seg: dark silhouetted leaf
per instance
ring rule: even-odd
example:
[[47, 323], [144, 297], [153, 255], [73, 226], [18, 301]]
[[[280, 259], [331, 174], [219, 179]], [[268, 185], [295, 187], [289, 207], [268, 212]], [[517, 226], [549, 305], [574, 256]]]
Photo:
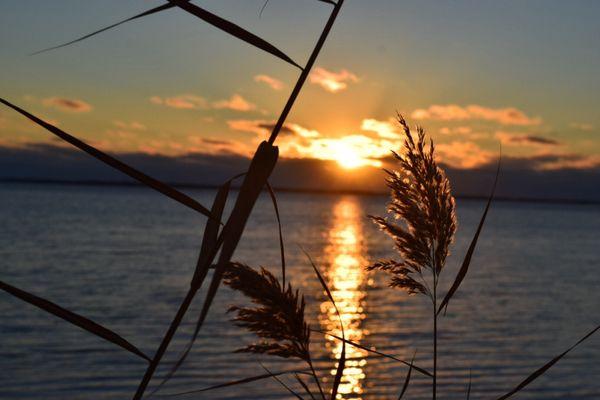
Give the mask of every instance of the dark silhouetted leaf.
[[252, 161], [241, 187], [233, 210], [222, 232], [223, 238], [223, 244], [222, 249], [197, 325], [199, 330], [206, 317], [211, 306], [221, 281], [224, 270], [230, 262], [235, 250], [244, 230], [247, 220], [256, 201], [267, 181], [276, 163], [278, 156], [278, 148], [271, 145], [266, 142], [262, 142], [257, 151]]
[[283, 52], [261, 38], [234, 24], [208, 11], [201, 8], [196, 5], [185, 0], [167, 0], [172, 4], [176, 5], [199, 18], [239, 39], [240, 39], [271, 54], [301, 69], [301, 67]]
[[241, 379], [216, 385], [205, 388], [188, 391], [161, 395], [164, 397], [172, 397], [192, 394], [204, 392], [234, 386], [253, 382], [270, 378], [274, 376], [279, 376], [287, 374], [304, 374], [308, 373], [304, 370], [294, 370], [292, 371], [282, 371], [278, 372], [263, 374], [251, 377]]
[[[220, 235], [215, 248], [222, 245], [221, 252], [199, 317], [196, 326], [197, 331], [200, 330], [208, 314], [221, 282], [224, 270], [229, 264], [244, 230], [248, 218], [260, 193], [265, 185], [267, 180], [276, 164], [278, 156], [278, 148], [266, 142], [262, 142], [252, 160], [241, 187], [232, 212]], [[191, 288], [178, 310], [153, 359], [140, 383], [133, 399], [137, 400], [141, 399], [152, 377], [192, 301], [196, 291]], [[210, 265], [213, 261], [209, 261], [206, 265]]]
[[136, 180], [146, 185], [204, 215], [211, 217], [211, 212], [195, 200], [171, 187], [139, 171], [95, 148], [54, 126], [44, 121], [4, 99], [0, 98], [0, 102], [13, 109], [60, 138], [108, 165], [118, 170]]
[[294, 374], [294, 375], [296, 379], [303, 388], [308, 395], [309, 395], [312, 400], [316, 400], [310, 389], [306, 383], [304, 381], [298, 374]]
[[220, 223], [227, 200], [231, 184], [231, 180], [229, 180], [219, 188], [211, 209], [211, 213], [215, 218], [207, 221], [203, 235], [200, 252], [191, 285], [192, 287], [199, 288], [208, 272], [212, 259], [209, 260], [212, 251], [217, 244]]
[[313, 50], [288, 99], [280, 116], [272, 130], [268, 140], [269, 144], [274, 144], [277, 137], [281, 130], [304, 84], [310, 73], [327, 38], [342, 7], [344, 0], [338, 0]]
[[323, 277], [310, 256], [307, 252], [302, 249], [305, 254], [308, 258], [318, 278], [330, 301], [333, 305], [339, 318], [342, 335], [342, 349], [332, 387], [332, 391], [331, 400], [335, 400], [337, 395], [338, 390], [341, 380], [345, 366], [346, 356], [346, 343], [345, 332], [342, 318], [336, 303]]
[[[195, 293], [199, 290], [203, 283], [219, 248], [222, 243], [222, 237], [218, 237], [219, 229], [220, 224], [213, 219], [209, 219], [206, 224], [202, 240], [201, 249], [198, 258], [193, 278], [191, 284], [190, 291]], [[231, 184], [233, 180], [243, 175], [243, 173], [230, 179], [219, 188], [211, 209], [211, 213], [220, 220], [223, 214]], [[151, 396], [162, 388], [165, 383], [169, 381], [183, 363], [189, 354], [196, 339], [199, 331], [199, 327], [197, 327], [183, 353], [158, 385], [153, 390], [150, 394]]]
[[532, 382], [541, 376], [555, 364], [559, 361], [571, 351], [599, 330], [600, 330], [600, 324], [572, 346], [562, 353], [555, 357], [543, 366], [538, 369], [530, 375], [512, 390], [506, 394], [498, 398], [497, 400], [503, 400], [507, 399], [511, 397], [515, 394], [523, 389]]
[[96, 35], [116, 27], [122, 24], [156, 13], [169, 9], [176, 7], [175, 5], [169, 3], [161, 5], [144, 12], [111, 25], [88, 34], [76, 39], [63, 44], [40, 50], [29, 55], [34, 55], [49, 51], [68, 46]]
[[418, 372], [431, 378], [433, 376], [430, 372], [411, 363], [388, 354], [381, 352], [360, 344], [354, 342], [347, 339], [343, 339], [338, 336], [321, 330], [311, 329], [311, 331], [317, 332], [325, 335], [330, 336], [338, 340], [342, 340], [346, 343], [352, 346], [380, 356], [394, 360], [411, 367]]
[[53, 315], [73, 324], [84, 330], [102, 338], [150, 362], [149, 358], [137, 348], [119, 335], [112, 331], [87, 318], [63, 308], [56, 304], [27, 292], [1, 281], [0, 282], [0, 288], [6, 292]]
[[492, 190], [487, 202], [484, 212], [482, 216], [475, 234], [471, 242], [464, 259], [461, 267], [450, 289], [447, 293], [439, 307], [437, 313], [440, 314], [443, 309], [447, 308], [449, 302], [462, 283], [468, 271], [473, 254], [477, 244], [478, 239], [484, 224], [491, 204], [494, 197], [500, 171], [500, 160], [499, 160], [494, 182]]
[[281, 259], [282, 277], [282, 286], [285, 287], [286, 281], [286, 271], [285, 252], [284, 245], [280, 215], [277, 201], [275, 193], [271, 186], [267, 181], [267, 186], [274, 208], [278, 225], [279, 240], [280, 248]]
[[264, 370], [276, 381], [282, 386], [291, 394], [295, 397], [300, 400], [304, 400], [301, 396], [294, 391], [284, 382], [275, 374], [274, 374], [265, 366], [261, 363], [259, 361], [259, 363]]
[[415, 355], [413, 355], [412, 361], [411, 361], [409, 369], [407, 373], [403, 387], [400, 394], [399, 395], [398, 400], [401, 400], [404, 396], [408, 388], [411, 378], [412, 371], [414, 363]]
[[467, 391], [467, 400], [470, 400], [470, 397], [472, 385], [472, 371], [470, 371], [469, 377], [469, 381]]

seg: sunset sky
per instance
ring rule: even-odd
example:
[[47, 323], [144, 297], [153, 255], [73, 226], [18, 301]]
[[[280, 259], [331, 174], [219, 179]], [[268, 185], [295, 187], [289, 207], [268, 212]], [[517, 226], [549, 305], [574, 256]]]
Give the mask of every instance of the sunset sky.
[[[391, 149], [398, 149], [401, 137], [393, 118], [397, 109], [412, 124], [422, 124], [437, 142], [440, 159], [455, 168], [473, 168], [492, 163], [502, 142], [505, 156], [524, 161], [535, 170], [574, 169], [597, 169], [600, 165], [600, 1], [459, 1], [347, 0], [341, 15], [279, 141], [282, 157], [333, 160], [347, 170], [367, 165], [379, 168]], [[0, 55], [2, 75], [1, 96], [107, 151], [179, 156], [191, 153], [251, 155], [258, 142], [268, 137], [269, 128], [279, 114], [299, 73], [297, 69], [216, 29], [181, 10], [173, 9], [135, 21], [71, 46], [35, 56], [26, 55], [40, 49], [65, 42], [163, 3], [148, 0], [95, 2], [72, 0], [36, 1], [4, 1], [0, 6]], [[300, 64], [304, 64], [328, 16], [330, 5], [314, 0], [271, 0], [260, 17], [263, 0], [204, 0], [195, 3], [250, 30], [281, 49]], [[41, 142], [57, 144], [48, 133], [37, 128], [6, 107], [0, 110], [0, 146], [25, 147]]]

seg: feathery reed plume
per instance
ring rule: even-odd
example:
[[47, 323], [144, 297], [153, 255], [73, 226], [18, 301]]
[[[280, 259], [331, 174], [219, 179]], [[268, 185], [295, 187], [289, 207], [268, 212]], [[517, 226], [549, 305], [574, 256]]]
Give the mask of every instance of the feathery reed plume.
[[[419, 293], [429, 296], [433, 306], [433, 380], [432, 384], [433, 400], [437, 398], [437, 288], [440, 274], [445, 265], [456, 230], [455, 200], [451, 193], [449, 180], [435, 160], [435, 149], [432, 139], [427, 147], [424, 130], [418, 127], [415, 141], [408, 125], [402, 116], [398, 114], [398, 121], [405, 133], [404, 154], [400, 155], [392, 151], [398, 166], [398, 171], [385, 170], [388, 175], [387, 184], [391, 188], [392, 199], [388, 206], [388, 211], [394, 214], [395, 218], [401, 221], [402, 225], [389, 222], [383, 217], [369, 216], [378, 226], [392, 238], [401, 257], [401, 261], [391, 260], [380, 260], [367, 269], [386, 271], [392, 275], [390, 285], [404, 290], [411, 294]], [[430, 279], [423, 275], [423, 270], [429, 270], [432, 274]]]
[[235, 312], [236, 316], [233, 320], [236, 325], [256, 334], [263, 341], [235, 350], [241, 352], [267, 354], [285, 358], [297, 358], [308, 362], [310, 358], [309, 352], [310, 334], [309, 326], [304, 318], [305, 302], [303, 296], [289, 284], [284, 288], [273, 274], [263, 268], [259, 272], [246, 265], [238, 263], [231, 263], [224, 273], [224, 283], [233, 289], [240, 292], [250, 299], [257, 307], [245, 307], [233, 306], [229, 308], [228, 312]]
[[426, 147], [424, 130], [418, 127], [416, 143], [406, 122], [402, 116], [398, 116], [398, 121], [403, 128], [406, 136], [404, 143], [405, 155], [392, 152], [398, 163], [399, 171], [385, 170], [388, 175], [387, 183], [391, 190], [392, 199], [388, 206], [388, 210], [393, 213], [395, 218], [401, 220], [405, 226], [400, 226], [381, 217], [370, 216], [373, 221], [394, 240], [402, 260], [381, 260], [370, 266], [369, 270], [378, 269], [392, 274], [391, 286], [403, 289], [412, 294], [422, 293], [432, 297], [433, 293], [422, 274], [424, 268], [432, 271], [435, 285], [449, 253], [449, 247], [453, 240], [456, 229], [455, 202], [450, 189], [450, 184], [444, 172], [437, 164], [434, 158], [435, 150], [432, 140]]

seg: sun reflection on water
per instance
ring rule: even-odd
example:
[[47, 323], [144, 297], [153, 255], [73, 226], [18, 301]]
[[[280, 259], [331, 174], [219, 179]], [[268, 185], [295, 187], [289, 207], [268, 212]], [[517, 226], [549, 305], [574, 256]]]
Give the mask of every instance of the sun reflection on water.
[[[334, 205], [333, 212], [333, 223], [331, 228], [327, 233], [327, 245], [324, 251], [328, 267], [326, 279], [340, 312], [346, 336], [349, 340], [359, 343], [368, 333], [362, 325], [365, 318], [367, 276], [363, 268], [367, 263], [364, 255], [366, 251], [363, 238], [361, 208], [356, 199], [349, 197], [341, 200]], [[346, 346], [346, 362], [343, 376], [338, 393], [338, 399], [361, 399], [363, 391], [363, 382], [365, 378], [365, 369], [367, 362], [367, 352], [352, 346]], [[323, 328], [338, 336], [342, 336], [338, 317], [333, 306], [328, 302], [322, 302], [320, 309], [320, 322]], [[339, 359], [342, 351], [342, 342], [331, 337], [327, 337], [327, 347], [333, 358]], [[335, 375], [336, 371], [334, 367], [330, 374]]]

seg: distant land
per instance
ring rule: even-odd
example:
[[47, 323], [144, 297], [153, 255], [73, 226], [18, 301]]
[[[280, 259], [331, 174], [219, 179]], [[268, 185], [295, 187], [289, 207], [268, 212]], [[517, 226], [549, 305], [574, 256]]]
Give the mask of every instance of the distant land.
[[[0, 182], [54, 183], [88, 185], [135, 185], [134, 181], [89, 156], [69, 147], [40, 144], [17, 148], [0, 147]], [[600, 171], [596, 169], [576, 169], [536, 170], [525, 159], [503, 158], [501, 173], [497, 191], [497, 199], [516, 201], [554, 202], [589, 204], [600, 204]], [[340, 168], [336, 162], [311, 159], [291, 159], [281, 158], [271, 179], [271, 184], [280, 191], [322, 193], [348, 193], [372, 195], [386, 194], [385, 173], [380, 169], [367, 167], [350, 170]], [[218, 155], [194, 154], [178, 157], [172, 157], [142, 153], [125, 153], [117, 155], [120, 159], [132, 166], [158, 179], [176, 186], [194, 188], [214, 188], [229, 178], [247, 169], [249, 159], [238, 155], [222, 154]], [[469, 169], [445, 168], [453, 186], [454, 193], [461, 198], [488, 198], [494, 178], [496, 165], [491, 164], [481, 168]]]

